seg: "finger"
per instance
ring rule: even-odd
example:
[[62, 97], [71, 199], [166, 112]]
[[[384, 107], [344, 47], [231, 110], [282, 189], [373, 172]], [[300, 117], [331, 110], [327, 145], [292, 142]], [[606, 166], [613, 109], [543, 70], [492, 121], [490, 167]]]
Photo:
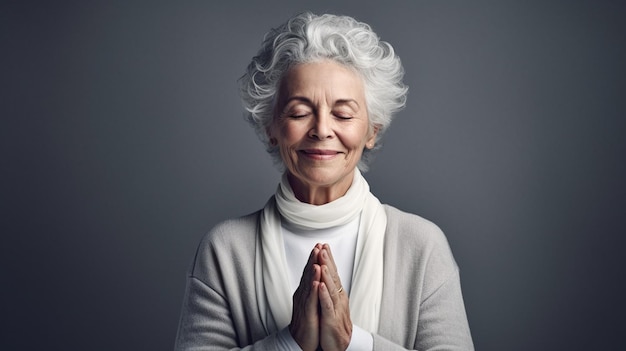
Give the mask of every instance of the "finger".
[[332, 252], [329, 244], [322, 244], [320, 248], [320, 264], [325, 264], [330, 266], [334, 269], [336, 270], [336, 266]]
[[335, 284], [338, 288], [342, 286], [338, 272], [338, 270], [331, 252], [329, 244], [324, 244], [321, 250], [319, 255], [320, 259], [320, 265], [328, 265], [330, 270], [333, 275], [333, 280]]
[[319, 248], [314, 248], [311, 253], [303, 271], [300, 281], [300, 283], [293, 296], [293, 300], [294, 312], [301, 311], [308, 314], [308, 305], [313, 303], [310, 300], [310, 296], [315, 289], [314, 300], [317, 300], [317, 285], [313, 288], [313, 282], [321, 280], [321, 267], [316, 263], [319, 252]]
[[332, 274], [330, 268], [325, 265], [321, 267], [321, 280], [325, 285], [329, 292], [330, 297], [335, 305], [341, 303], [341, 298], [344, 293], [341, 283], [338, 278], [334, 278], [336, 274]]
[[296, 291], [293, 298], [294, 300], [292, 314], [292, 319], [289, 325], [289, 331], [302, 350], [315, 350], [319, 344], [319, 287], [321, 276], [321, 267], [310, 259], [301, 280], [301, 284]]
[[335, 309], [333, 300], [330, 293], [329, 288], [323, 281], [319, 285], [319, 296], [321, 315], [325, 322], [332, 325], [335, 318]]
[[316, 245], [311, 251], [311, 252], [308, 259], [307, 264], [305, 267], [305, 270], [307, 267], [310, 268], [314, 265], [312, 264], [318, 264], [319, 260], [319, 255], [321, 248]]
[[314, 281], [312, 284], [311, 292], [307, 298], [305, 304], [306, 313], [309, 318], [317, 320], [318, 309], [319, 293], [319, 285], [322, 284], [318, 281]]
[[320, 304], [320, 345], [323, 350], [345, 350], [349, 345], [352, 335], [352, 323], [350, 317], [349, 312], [345, 306], [337, 305], [333, 303], [332, 292], [331, 287], [321, 281], [319, 290]]
[[300, 287], [304, 287], [306, 291], [309, 290], [310, 286], [309, 282], [312, 280], [319, 280], [319, 278], [315, 279], [314, 277], [314, 265], [317, 264], [320, 248], [316, 245], [312, 250], [306, 265], [304, 267], [300, 282]]
[[312, 279], [309, 283], [307, 291], [304, 297], [303, 307], [305, 311], [305, 314], [308, 320], [313, 321], [317, 320], [318, 309], [319, 293], [318, 293], [321, 276], [321, 268], [318, 264], [313, 264], [313, 270]]

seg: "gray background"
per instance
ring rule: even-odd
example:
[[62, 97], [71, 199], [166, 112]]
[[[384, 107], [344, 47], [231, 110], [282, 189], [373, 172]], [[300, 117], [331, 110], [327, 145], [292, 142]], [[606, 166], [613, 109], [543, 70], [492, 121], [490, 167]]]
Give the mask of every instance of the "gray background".
[[398, 115], [367, 178], [374, 193], [384, 202], [433, 220], [445, 230], [460, 267], [467, 310], [477, 350], [613, 350], [624, 341], [623, 262], [626, 176], [623, 153], [625, 146], [625, 6], [620, 1], [453, 1], [315, 2], [267, 1], [254, 3], [194, 1], [180, 2], [5, 2], [0, 5], [1, 75], [1, 209], [2, 325], [0, 349], [124, 350], [167, 350], [172, 349], [187, 270], [199, 239], [218, 221], [260, 209], [275, 188], [279, 176], [243, 117], [235, 82], [259, 46], [263, 33], [302, 10], [348, 14], [372, 25], [379, 35], [393, 44], [404, 63], [410, 92], [407, 108]]

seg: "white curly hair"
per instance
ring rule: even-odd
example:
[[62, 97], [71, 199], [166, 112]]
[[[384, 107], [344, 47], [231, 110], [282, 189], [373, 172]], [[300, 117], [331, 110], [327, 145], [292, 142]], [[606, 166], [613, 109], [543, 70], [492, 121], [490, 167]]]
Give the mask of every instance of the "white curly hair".
[[367, 171], [372, 151], [380, 147], [380, 139], [391, 122], [393, 115], [405, 106], [408, 87], [402, 82], [404, 70], [398, 57], [390, 44], [379, 39], [369, 26], [350, 17], [327, 14], [317, 15], [310, 13], [302, 13], [292, 18], [277, 28], [270, 31], [266, 34], [259, 52], [248, 66], [246, 72], [239, 80], [241, 97], [247, 113], [246, 118], [254, 128], [256, 132], [277, 165], [282, 168], [283, 164], [277, 146], [271, 145], [267, 132], [275, 115], [275, 106], [281, 80], [289, 68], [297, 64], [314, 62], [329, 59], [349, 67], [359, 74], [363, 80], [370, 128], [379, 128], [374, 149], [365, 149], [358, 166], [361, 171]]

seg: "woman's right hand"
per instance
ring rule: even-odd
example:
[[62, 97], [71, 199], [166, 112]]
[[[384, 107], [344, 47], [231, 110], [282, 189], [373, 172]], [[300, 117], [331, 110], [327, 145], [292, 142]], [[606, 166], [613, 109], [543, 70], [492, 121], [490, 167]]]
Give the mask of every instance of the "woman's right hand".
[[292, 319], [289, 326], [289, 330], [293, 338], [304, 351], [312, 350], [316, 351], [320, 343], [319, 336], [320, 321], [318, 308], [319, 304], [319, 286], [321, 278], [321, 268], [318, 262], [318, 255], [322, 247], [319, 243], [313, 249], [303, 272], [300, 284], [293, 296], [293, 306]]

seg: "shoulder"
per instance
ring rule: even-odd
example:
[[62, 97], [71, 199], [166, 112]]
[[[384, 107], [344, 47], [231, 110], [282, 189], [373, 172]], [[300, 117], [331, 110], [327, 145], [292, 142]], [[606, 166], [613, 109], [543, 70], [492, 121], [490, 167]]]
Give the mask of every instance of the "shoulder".
[[222, 221], [213, 227], [203, 238], [200, 244], [200, 247], [207, 246], [217, 246], [221, 247], [228, 246], [235, 244], [240, 244], [242, 240], [245, 241], [251, 240], [255, 238], [257, 224], [260, 211], [256, 211], [256, 212], [243, 216]]
[[384, 205], [387, 216], [387, 227], [385, 235], [385, 251], [390, 257], [394, 257], [403, 264], [415, 266], [412, 268], [422, 267], [442, 273], [452, 274], [458, 270], [458, 268], [454, 259], [447, 239], [440, 227], [428, 220], [420, 216], [402, 211], [390, 205]]
[[225, 270], [234, 269], [233, 265], [251, 265], [254, 258], [256, 231], [258, 219], [260, 211], [258, 211], [244, 216], [223, 221], [214, 226], [202, 239], [199, 243], [191, 270], [192, 275], [204, 281], [210, 275], [210, 271], [216, 269]]
[[407, 242], [419, 243], [420, 246], [443, 245], [447, 246], [448, 244], [445, 236], [441, 229], [434, 223], [422, 217], [415, 214], [405, 212], [390, 205], [383, 205], [387, 216], [387, 234], [391, 234], [390, 238], [398, 240], [402, 242]]

